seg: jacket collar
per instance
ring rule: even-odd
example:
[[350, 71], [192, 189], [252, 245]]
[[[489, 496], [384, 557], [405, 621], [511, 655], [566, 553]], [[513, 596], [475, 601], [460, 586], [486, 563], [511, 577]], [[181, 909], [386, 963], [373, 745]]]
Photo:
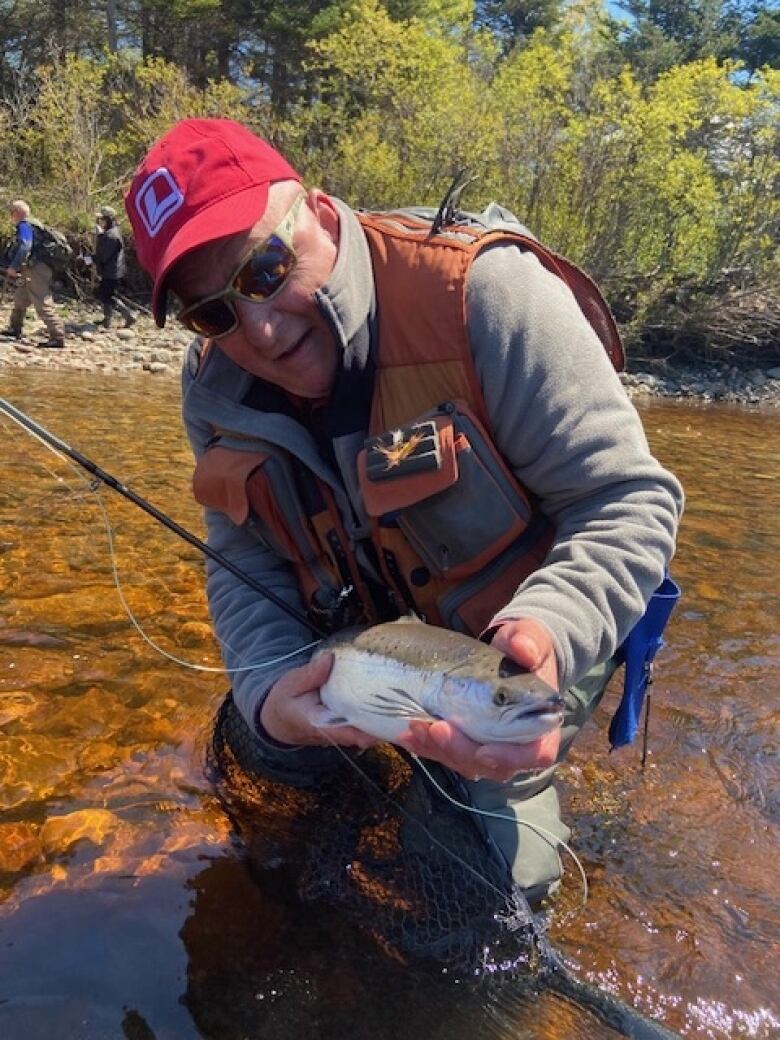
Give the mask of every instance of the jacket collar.
[[[343, 432], [343, 422], [336, 421], [340, 406], [352, 397], [366, 402], [365, 408], [370, 407], [373, 376], [370, 360], [370, 324], [374, 309], [374, 287], [368, 244], [355, 214], [340, 200], [334, 199], [340, 220], [339, 252], [330, 277], [314, 297], [342, 352], [342, 358], [324, 424], [328, 436], [334, 437]], [[185, 416], [196, 421], [205, 417], [213, 424], [241, 435], [258, 437], [291, 450], [322, 476], [332, 475], [332, 458], [328, 464], [320, 455], [310, 431], [284, 409], [250, 407], [246, 402], [257, 379], [230, 359], [214, 343], [198, 366], [185, 367], [183, 379], [183, 405]], [[346, 425], [356, 429], [364, 417], [351, 409]], [[273, 399], [273, 388], [269, 386], [269, 401]]]

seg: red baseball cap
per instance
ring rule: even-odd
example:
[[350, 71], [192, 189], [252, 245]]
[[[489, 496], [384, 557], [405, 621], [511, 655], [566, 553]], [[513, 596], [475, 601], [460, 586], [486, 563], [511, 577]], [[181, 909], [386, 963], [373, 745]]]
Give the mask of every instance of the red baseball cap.
[[239, 123], [225, 119], [187, 119], [178, 123], [153, 145], [137, 169], [125, 200], [125, 207], [133, 229], [136, 252], [141, 264], [153, 279], [152, 310], [157, 326], [164, 327], [166, 314], [165, 279], [173, 264], [186, 253], [215, 239], [247, 230], [263, 216], [267, 203], [269, 184], [283, 180], [301, 181], [300, 176], [274, 148]]

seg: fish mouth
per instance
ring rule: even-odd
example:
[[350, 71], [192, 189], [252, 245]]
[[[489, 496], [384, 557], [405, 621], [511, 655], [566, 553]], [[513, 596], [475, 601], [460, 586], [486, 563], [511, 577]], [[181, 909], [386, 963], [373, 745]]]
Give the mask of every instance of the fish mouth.
[[506, 708], [501, 715], [502, 721], [517, 721], [538, 716], [546, 716], [553, 715], [562, 718], [565, 701], [561, 695], [556, 694], [544, 700], [523, 704], [513, 704]]
[[492, 739], [516, 743], [528, 743], [540, 738], [549, 732], [562, 726], [564, 701], [559, 694], [542, 702], [523, 706], [513, 705], [510, 710], [503, 712], [499, 722], [501, 733]]

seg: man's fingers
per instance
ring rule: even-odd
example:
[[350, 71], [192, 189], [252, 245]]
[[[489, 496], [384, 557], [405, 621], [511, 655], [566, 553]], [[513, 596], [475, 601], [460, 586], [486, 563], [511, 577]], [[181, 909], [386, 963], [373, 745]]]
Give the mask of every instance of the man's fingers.
[[557, 758], [560, 745], [560, 730], [556, 729], [546, 734], [537, 740], [526, 744], [503, 744], [497, 743], [480, 746], [476, 752], [475, 759], [478, 770], [482, 770], [481, 774], [505, 783], [518, 773], [527, 771], [544, 769], [554, 764]]
[[533, 671], [537, 670], [543, 663], [545, 659], [545, 654], [534, 636], [525, 632], [516, 632], [507, 639], [507, 651], [517, 663]]
[[540, 638], [540, 634], [535, 629], [535, 622], [520, 620], [506, 623], [499, 628], [492, 639], [492, 645], [507, 655], [512, 657], [518, 664], [533, 671], [541, 665], [550, 649], [549, 637], [546, 641]]
[[408, 735], [400, 740], [407, 749], [421, 756], [436, 758], [436, 760], [446, 762], [454, 757], [463, 758], [473, 755], [477, 745], [448, 722], [442, 720], [431, 723], [418, 721], [410, 721]]
[[260, 722], [271, 737], [287, 745], [321, 743], [320, 739], [311, 739], [316, 731], [309, 718], [312, 706], [319, 705], [319, 689], [327, 680], [333, 664], [333, 654], [324, 654], [314, 658], [306, 664], [291, 669], [279, 678], [271, 688], [260, 709]]
[[305, 666], [311, 677], [315, 682], [318, 689], [327, 679], [332, 669], [334, 661], [334, 655], [331, 653], [323, 653], [316, 656]]
[[555, 730], [528, 744], [498, 743], [478, 745], [444, 720], [433, 723], [410, 722], [409, 730], [399, 742], [410, 752], [445, 765], [468, 779], [486, 779], [501, 783], [508, 782], [519, 773], [544, 769], [554, 764], [557, 758], [560, 744], [560, 730]]

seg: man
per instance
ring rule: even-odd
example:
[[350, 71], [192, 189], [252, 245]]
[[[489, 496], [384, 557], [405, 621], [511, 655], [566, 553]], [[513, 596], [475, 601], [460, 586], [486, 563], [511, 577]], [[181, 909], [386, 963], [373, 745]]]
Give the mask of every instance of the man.
[[96, 270], [100, 278], [96, 294], [103, 306], [103, 315], [102, 328], [107, 330], [111, 328], [114, 310], [118, 311], [124, 320], [124, 326], [129, 327], [135, 324], [136, 318], [128, 306], [116, 296], [117, 286], [126, 273], [126, 262], [122, 234], [116, 220], [116, 210], [110, 206], [103, 206], [96, 213], [97, 229], [94, 259]]
[[[446, 721], [411, 723], [405, 747], [466, 777], [473, 804], [543, 827], [549, 838], [493, 818], [486, 824], [518, 882], [533, 899], [555, 886], [561, 869], [552, 835], [566, 837], [551, 779], [555, 763], [597, 702], [614, 667], [616, 652], [660, 583], [671, 555], [683, 498], [678, 482], [651, 457], [637, 417], [595, 332], [563, 279], [545, 268], [534, 241], [510, 220], [511, 233], [486, 239], [460, 226], [434, 233], [411, 218], [358, 214], [318, 189], [303, 190], [299, 176], [276, 151], [235, 122], [197, 119], [180, 122], [154, 145], [137, 170], [126, 200], [139, 259], [154, 280], [152, 307], [158, 325], [164, 325], [169, 293], [179, 298], [181, 323], [205, 337], [192, 345], [183, 376], [183, 412], [197, 460], [194, 488], [206, 511], [210, 544], [297, 609], [333, 629], [360, 620], [386, 620], [413, 609], [433, 622], [489, 638], [505, 655], [567, 693], [567, 724], [530, 745], [476, 745]], [[292, 783], [313, 782], [335, 753], [328, 742], [367, 748], [374, 740], [349, 726], [323, 733], [313, 722], [331, 662], [284, 658], [312, 641], [308, 630], [218, 566], [209, 566], [208, 599], [238, 708], [253, 732], [267, 773]], [[402, 462], [426, 436], [434, 447], [428, 459], [410, 466]], [[389, 444], [401, 447], [398, 467], [375, 465]]]
[[15, 291], [9, 325], [0, 335], [17, 340], [21, 338], [26, 309], [32, 304], [47, 330], [49, 338], [36, 344], [42, 348], [64, 348], [64, 326], [57, 317], [51, 292], [52, 270], [50, 266], [35, 256], [35, 238], [37, 222], [31, 219], [29, 205], [21, 198], [10, 204], [9, 214], [16, 227], [16, 237], [8, 263], [4, 271], [5, 278], [15, 286]]

